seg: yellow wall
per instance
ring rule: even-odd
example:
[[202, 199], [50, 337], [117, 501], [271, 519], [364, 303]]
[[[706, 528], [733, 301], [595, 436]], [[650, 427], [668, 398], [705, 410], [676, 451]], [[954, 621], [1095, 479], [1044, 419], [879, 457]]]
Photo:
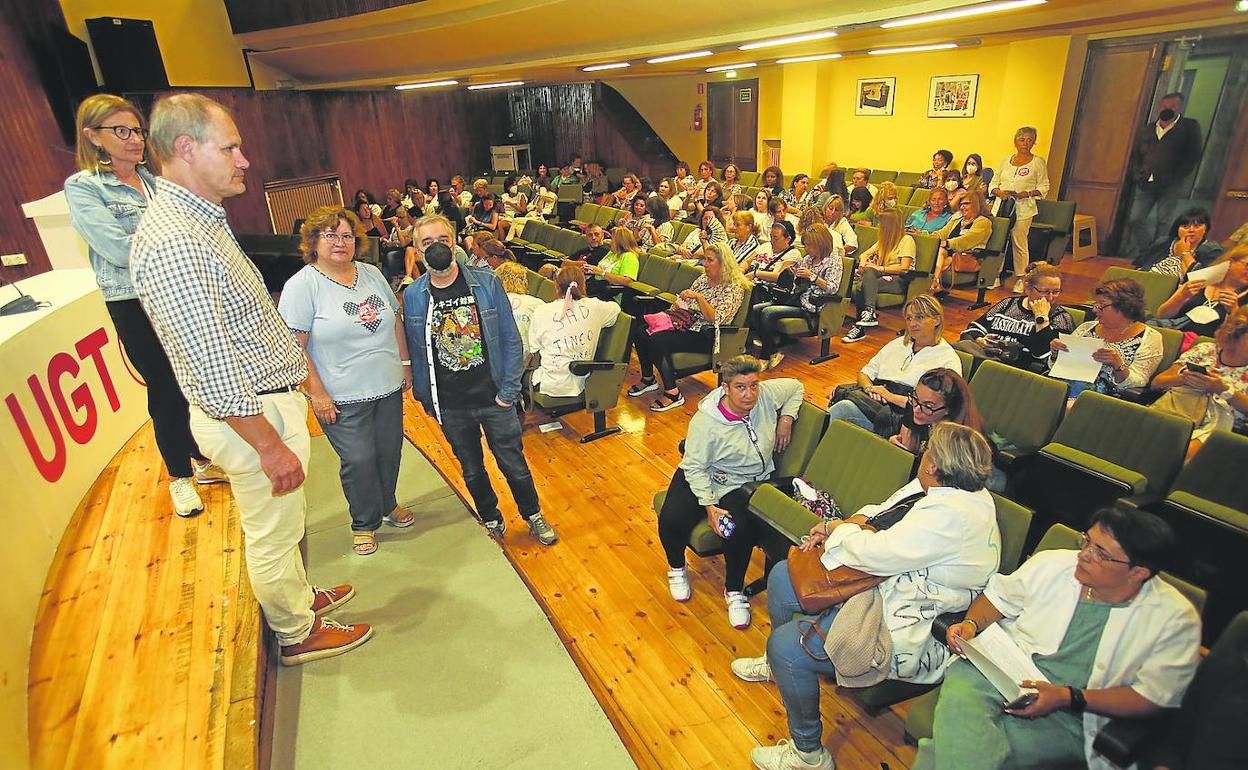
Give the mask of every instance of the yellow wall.
[[[698, 94], [697, 85], [706, 81], [702, 75], [670, 76], [603, 81], [619, 91], [647, 121], [655, 131], [669, 146], [679, 159], [686, 161], [693, 168], [707, 156], [706, 124], [707, 94]], [[704, 117], [702, 130], [693, 130], [693, 111], [697, 104], [702, 104]]]
[[70, 32], [89, 43], [84, 19], [109, 16], [152, 20], [170, 84], [174, 86], [249, 86], [246, 67], [240, 48], [233, 36], [225, 6], [218, 0], [61, 0], [62, 9]]

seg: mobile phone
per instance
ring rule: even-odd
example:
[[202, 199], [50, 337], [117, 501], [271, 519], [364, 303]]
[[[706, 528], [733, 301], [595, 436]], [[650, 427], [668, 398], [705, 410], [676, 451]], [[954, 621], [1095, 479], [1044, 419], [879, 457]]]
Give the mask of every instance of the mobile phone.
[[1038, 698], [1038, 692], [1034, 691], [1028, 691], [1013, 701], [1005, 704], [1004, 708], [1007, 710], [1020, 710], [1026, 708], [1035, 702]]
[[1204, 375], [1208, 375], [1208, 371], [1206, 367], [1202, 365], [1193, 363], [1186, 363], [1184, 366], [1187, 371], [1189, 371]]

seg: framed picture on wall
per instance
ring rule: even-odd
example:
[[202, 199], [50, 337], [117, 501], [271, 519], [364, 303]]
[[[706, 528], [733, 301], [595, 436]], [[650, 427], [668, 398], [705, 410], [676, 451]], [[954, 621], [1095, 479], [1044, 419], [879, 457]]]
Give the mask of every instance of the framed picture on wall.
[[896, 78], [892, 77], [857, 79], [857, 97], [855, 109], [855, 115], [862, 116], [889, 116], [893, 114]]
[[977, 96], [978, 74], [969, 75], [937, 76], [931, 77], [927, 117], [974, 117]]

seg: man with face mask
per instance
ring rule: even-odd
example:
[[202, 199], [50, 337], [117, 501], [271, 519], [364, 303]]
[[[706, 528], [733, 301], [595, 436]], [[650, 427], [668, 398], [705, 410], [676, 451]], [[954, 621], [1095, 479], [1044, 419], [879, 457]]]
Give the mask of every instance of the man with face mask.
[[427, 271], [404, 291], [405, 330], [411, 355], [414, 398], [436, 419], [462, 468], [463, 478], [482, 522], [493, 537], [502, 538], [506, 525], [484, 464], [481, 437], [483, 431], [529, 530], [544, 545], [552, 545], [558, 537], [541, 513], [533, 478], [523, 452], [521, 424], [514, 406], [519, 399], [523, 369], [523, 345], [505, 289], [492, 271], [466, 267], [455, 259], [452, 250], [454, 234], [450, 222], [437, 214], [422, 218], [415, 226], [414, 241]]
[[1157, 120], [1142, 130], [1135, 144], [1131, 166], [1134, 190], [1121, 250], [1123, 255], [1132, 258], [1139, 256], [1141, 250], [1162, 237], [1182, 194], [1181, 184], [1199, 163], [1202, 147], [1202, 134], [1198, 121], [1181, 115], [1184, 99], [1181, 93], [1169, 93], [1159, 101]]

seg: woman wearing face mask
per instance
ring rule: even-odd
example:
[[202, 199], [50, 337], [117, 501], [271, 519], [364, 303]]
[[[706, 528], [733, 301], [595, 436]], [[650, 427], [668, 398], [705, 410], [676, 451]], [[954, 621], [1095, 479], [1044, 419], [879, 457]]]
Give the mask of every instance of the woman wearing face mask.
[[970, 153], [964, 161], [962, 172], [962, 186], [968, 190], [990, 189], [993, 174], [993, 170], [989, 168], [984, 168], [981, 156], [976, 153]]
[[866, 222], [872, 225], [878, 225], [880, 214], [886, 211], [898, 212], [897, 191], [894, 183], [885, 181], [880, 184], [877, 191], [865, 213], [865, 216], [858, 220]]
[[1044, 197], [1048, 193], [1050, 186], [1045, 159], [1031, 153], [1037, 139], [1037, 129], [1025, 125], [1016, 131], [1014, 141], [1016, 152], [1002, 161], [999, 174], [993, 181], [992, 195], [998, 200], [993, 210], [994, 215], [1000, 215], [1002, 202], [1008, 199], [1014, 201], [1014, 223], [1011, 229], [1011, 245], [1013, 253], [1013, 270], [1016, 280], [1012, 291], [1017, 294], [1023, 291], [1022, 277], [1030, 260], [1028, 246], [1028, 236], [1032, 220], [1038, 212], [1036, 199]]
[[947, 169], [944, 175], [944, 179], [942, 183], [942, 188], [946, 193], [951, 208], [957, 209], [961, 201], [969, 191], [963, 186], [961, 173], [955, 169]]
[[943, 149], [937, 151], [932, 157], [932, 167], [924, 173], [916, 184], [919, 188], [934, 189], [943, 185], [944, 178], [944, 172], [953, 163], [953, 154], [948, 150]]
[[1248, 301], [1248, 245], [1239, 245], [1229, 251], [1221, 261], [1227, 263], [1227, 271], [1220, 281], [1212, 284], [1202, 279], [1190, 280], [1181, 284], [1171, 297], [1160, 305], [1155, 318], [1148, 323], [1156, 326], [1174, 328], [1204, 336], [1212, 336], [1222, 324], [1226, 317]]

